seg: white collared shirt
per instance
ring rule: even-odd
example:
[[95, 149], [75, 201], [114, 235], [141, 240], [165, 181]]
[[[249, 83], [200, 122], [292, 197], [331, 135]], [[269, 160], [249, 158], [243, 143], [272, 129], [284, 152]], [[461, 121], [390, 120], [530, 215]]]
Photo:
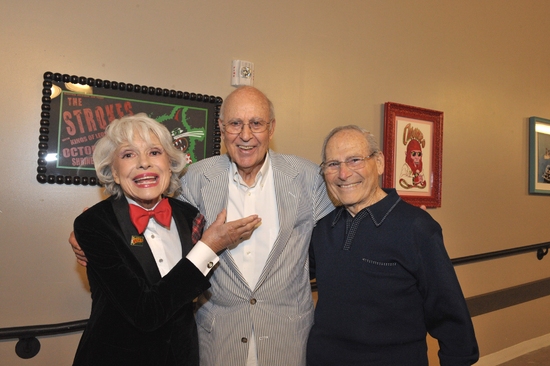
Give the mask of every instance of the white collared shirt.
[[[170, 229], [167, 229], [158, 223], [154, 219], [150, 219], [146, 229], [143, 234], [147, 241], [161, 275], [163, 278], [182, 258], [182, 248], [176, 224], [172, 216], [171, 221]], [[199, 241], [187, 255], [186, 257], [206, 276], [211, 269], [219, 260], [218, 256], [203, 242]], [[126, 197], [129, 204], [133, 204], [142, 207], [129, 197]], [[144, 209], [149, 211], [153, 209]]]
[[254, 289], [277, 237], [279, 228], [273, 173], [269, 154], [267, 154], [265, 161], [255, 178], [253, 186], [248, 186], [239, 175], [235, 163], [231, 163], [229, 171], [229, 190], [227, 210], [227, 221], [231, 221], [256, 214], [262, 219], [262, 223], [253, 233], [250, 239], [244, 241], [234, 248], [230, 248], [230, 252], [234, 260], [250, 287]]

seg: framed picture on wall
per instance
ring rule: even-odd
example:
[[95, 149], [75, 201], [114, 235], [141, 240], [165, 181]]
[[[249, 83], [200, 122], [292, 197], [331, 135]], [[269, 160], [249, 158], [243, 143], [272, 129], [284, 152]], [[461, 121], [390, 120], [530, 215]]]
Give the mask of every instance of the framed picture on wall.
[[550, 194], [550, 120], [537, 117], [530, 117], [529, 122], [529, 194]]
[[165, 125], [171, 133], [176, 147], [183, 151], [189, 164], [207, 157], [219, 154], [221, 141], [219, 128], [217, 124], [222, 98], [214, 96], [158, 88], [142, 85], [58, 73], [46, 72], [43, 76], [43, 82], [38, 159], [37, 180], [41, 183], [87, 185], [99, 185], [95, 172], [92, 155], [95, 143], [103, 136], [106, 126], [114, 120], [130, 114], [145, 113], [150, 117]]
[[443, 112], [410, 106], [391, 102], [387, 102], [384, 106], [384, 142], [383, 146], [385, 157], [385, 170], [383, 176], [383, 188], [395, 188], [403, 200], [417, 206], [436, 207], [441, 206]]

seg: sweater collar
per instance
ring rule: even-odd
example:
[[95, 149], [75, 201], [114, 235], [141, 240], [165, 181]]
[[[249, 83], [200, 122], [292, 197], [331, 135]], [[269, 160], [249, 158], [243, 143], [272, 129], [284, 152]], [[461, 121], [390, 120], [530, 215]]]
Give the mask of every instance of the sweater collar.
[[[374, 223], [377, 227], [381, 225], [389, 214], [401, 200], [401, 199], [394, 188], [387, 189], [383, 188], [387, 195], [386, 197], [374, 204], [361, 210], [355, 217], [363, 217], [367, 215], [371, 217]], [[344, 206], [340, 206], [336, 208], [334, 218], [332, 222], [333, 228], [341, 218], [345, 219], [349, 216], [351, 216]]]

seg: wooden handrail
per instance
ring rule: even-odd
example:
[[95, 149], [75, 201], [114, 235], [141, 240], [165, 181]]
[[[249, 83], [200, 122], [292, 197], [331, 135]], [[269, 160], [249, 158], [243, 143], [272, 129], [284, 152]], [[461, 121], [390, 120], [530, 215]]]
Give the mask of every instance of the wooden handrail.
[[488, 260], [497, 259], [513, 255], [521, 254], [537, 250], [537, 257], [540, 261], [547, 253], [550, 246], [550, 242], [546, 242], [537, 244], [525, 246], [502, 250], [473, 255], [456, 258], [451, 260], [454, 266], [473, 263]]

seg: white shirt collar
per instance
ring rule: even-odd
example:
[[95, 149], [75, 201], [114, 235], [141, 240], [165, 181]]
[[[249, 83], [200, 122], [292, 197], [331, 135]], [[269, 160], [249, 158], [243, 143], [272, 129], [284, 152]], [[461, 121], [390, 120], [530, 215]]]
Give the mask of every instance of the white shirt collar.
[[237, 166], [236, 166], [235, 162], [231, 161], [230, 168], [230, 177], [233, 177], [233, 181], [238, 184], [241, 188], [246, 189], [255, 187], [259, 184], [260, 188], [264, 188], [263, 187], [265, 183], [266, 177], [270, 169], [270, 157], [268, 152], [261, 168], [256, 175], [254, 183], [252, 186], [248, 186], [244, 181], [238, 172]]

